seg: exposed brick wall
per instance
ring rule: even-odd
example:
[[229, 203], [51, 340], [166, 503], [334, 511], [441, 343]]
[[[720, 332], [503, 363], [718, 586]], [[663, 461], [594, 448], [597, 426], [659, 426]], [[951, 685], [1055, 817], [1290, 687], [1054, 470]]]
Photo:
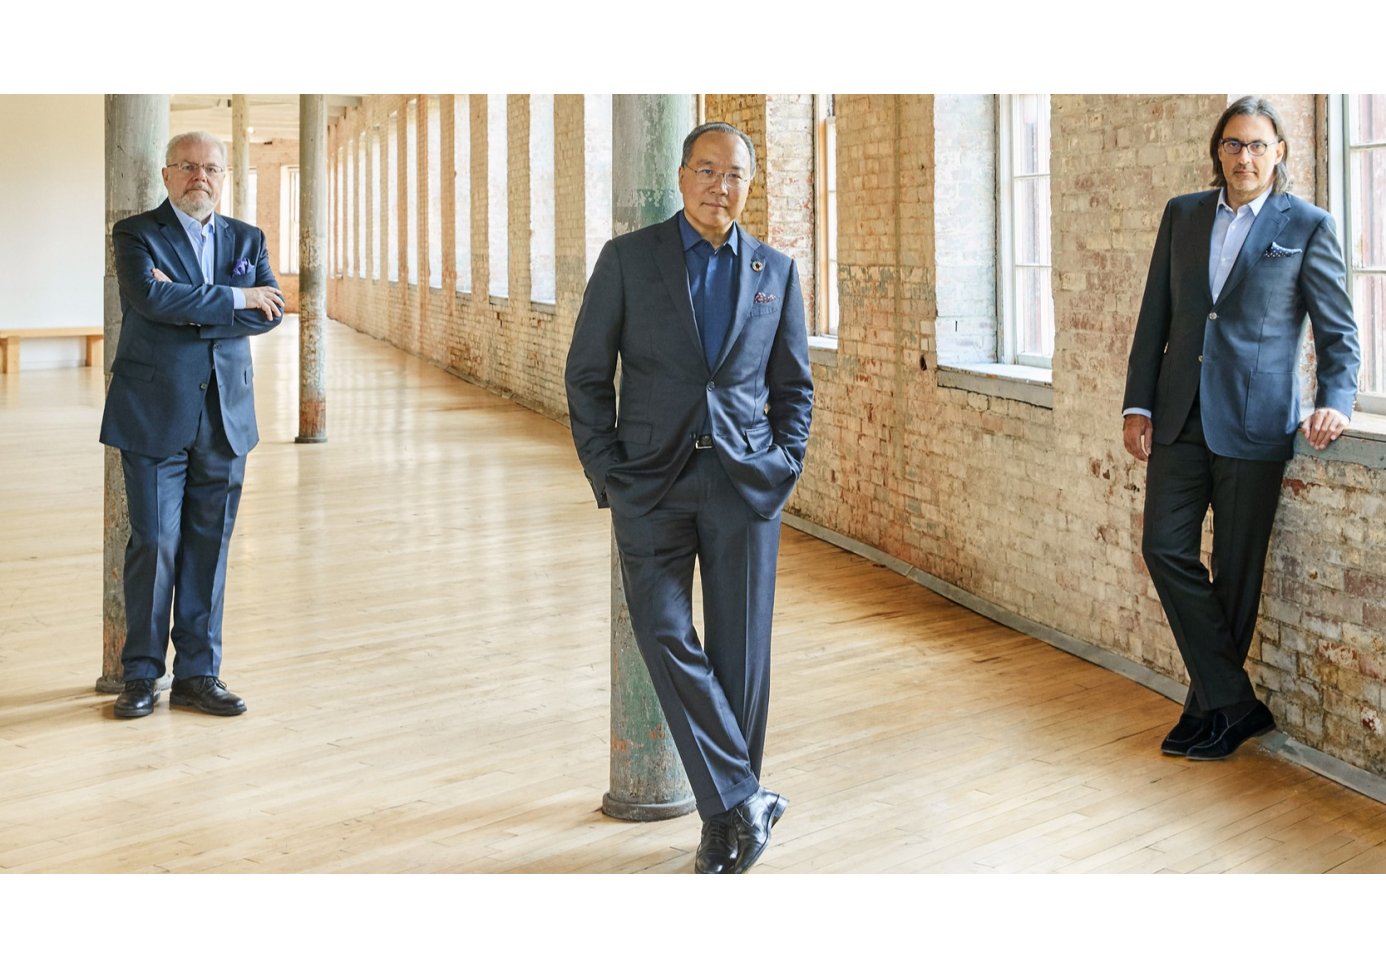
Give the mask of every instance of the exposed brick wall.
[[[832, 363], [815, 365], [816, 411], [806, 470], [790, 508], [794, 513], [875, 547], [1031, 620], [1182, 679], [1183, 667], [1139, 554], [1145, 472], [1121, 448], [1119, 412], [1129, 345], [1162, 206], [1170, 196], [1203, 188], [1210, 178], [1207, 143], [1211, 125], [1231, 98], [1219, 95], [1082, 95], [1054, 97], [1051, 166], [1056, 337], [1052, 409], [937, 384], [940, 292], [956, 305], [985, 306], [987, 297], [964, 277], [977, 264], [936, 252], [956, 203], [950, 186], [969, 172], [954, 158], [948, 181], [937, 180], [935, 158], [958, 147], [936, 139], [969, 104], [922, 95], [858, 95], [837, 97], [841, 330]], [[1251, 668], [1286, 732], [1355, 765], [1386, 775], [1386, 643], [1386, 471], [1299, 457], [1289, 465]], [[455, 293], [449, 256], [442, 290], [333, 278], [328, 307], [333, 316], [561, 420], [565, 411], [561, 367], [586, 278], [583, 97], [555, 98], [557, 306], [531, 305], [528, 294], [528, 98], [509, 100], [510, 299], [487, 297], [486, 102], [480, 94], [471, 101], [471, 182], [473, 293]], [[813, 265], [805, 219], [812, 209], [811, 171], [802, 161], [805, 132], [811, 146], [812, 112], [808, 96], [708, 95], [706, 117], [737, 123], [754, 138], [762, 170], [743, 218], [748, 229], [797, 255], [802, 270]], [[1281, 96], [1298, 192], [1315, 197], [1319, 114], [1310, 96]], [[373, 96], [337, 125], [335, 145], [402, 110], [403, 96]], [[453, 183], [444, 170], [444, 226], [451, 221]], [[444, 144], [451, 145], [451, 103], [443, 96]], [[938, 263], [953, 274], [939, 283]]]

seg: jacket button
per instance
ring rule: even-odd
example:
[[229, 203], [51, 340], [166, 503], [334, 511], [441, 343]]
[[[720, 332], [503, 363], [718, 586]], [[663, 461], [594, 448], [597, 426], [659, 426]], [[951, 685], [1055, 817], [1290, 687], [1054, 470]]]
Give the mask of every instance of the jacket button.
[[202, 383], [199, 388], [204, 391], [209, 388], [207, 383]]
[[715, 382], [709, 382], [707, 385], [707, 389], [711, 390], [715, 389], [716, 385]]
[[1200, 355], [1197, 357], [1197, 361], [1201, 364], [1203, 361], [1203, 357], [1204, 356]]
[[1218, 314], [1215, 312], [1211, 312], [1207, 318], [1210, 320], [1215, 320], [1218, 318]]

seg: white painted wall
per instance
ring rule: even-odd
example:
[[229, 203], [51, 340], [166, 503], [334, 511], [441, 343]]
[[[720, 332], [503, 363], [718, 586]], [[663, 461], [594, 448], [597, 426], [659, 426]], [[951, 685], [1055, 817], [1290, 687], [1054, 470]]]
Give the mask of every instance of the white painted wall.
[[[99, 95], [0, 95], [0, 251], [0, 328], [28, 327], [102, 326], [103, 320], [103, 279], [105, 270], [104, 99]], [[80, 339], [26, 340], [21, 346], [21, 369], [35, 369], [82, 365], [84, 345]]]

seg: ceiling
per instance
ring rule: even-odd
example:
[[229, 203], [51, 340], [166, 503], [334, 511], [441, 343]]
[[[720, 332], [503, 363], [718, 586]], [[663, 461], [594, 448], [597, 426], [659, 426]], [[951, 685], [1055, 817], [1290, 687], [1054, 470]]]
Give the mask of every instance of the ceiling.
[[[170, 134], [199, 130], [211, 133], [231, 143], [231, 94], [172, 94], [170, 98]], [[248, 124], [251, 129], [249, 143], [263, 143], [282, 140], [299, 141], [299, 94], [251, 94], [247, 96]], [[351, 95], [325, 95], [328, 125], [343, 117], [348, 108], [359, 104], [362, 97]]]

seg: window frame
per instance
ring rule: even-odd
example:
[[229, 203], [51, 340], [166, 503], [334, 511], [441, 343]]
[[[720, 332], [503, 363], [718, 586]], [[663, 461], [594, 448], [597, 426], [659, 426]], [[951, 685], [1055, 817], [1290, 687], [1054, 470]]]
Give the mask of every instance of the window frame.
[[836, 114], [833, 94], [813, 94], [814, 207], [815, 312], [810, 335], [835, 342], [839, 337], [840, 321], [840, 289], [837, 241], [837, 201]]
[[[1048, 268], [1051, 298], [1050, 317], [1052, 328], [1049, 341], [1054, 341], [1057, 330], [1057, 320], [1052, 306], [1053, 276], [1052, 221], [1052, 201], [1045, 230], [1049, 237], [1049, 263], [1019, 263], [1016, 256], [1017, 239], [1015, 234], [1017, 197], [1016, 185], [1018, 181], [1044, 179], [1050, 187], [1052, 200], [1052, 141], [1041, 172], [1016, 173], [1014, 156], [1017, 113], [1019, 109], [1019, 98], [1027, 95], [999, 94], [997, 98], [997, 258], [997, 308], [999, 316], [997, 358], [999, 363], [1052, 370], [1053, 357], [1019, 350], [1021, 322], [1017, 312], [1016, 279], [1018, 270], [1024, 268]], [[1046, 99], [1046, 116], [1053, 119]]]

